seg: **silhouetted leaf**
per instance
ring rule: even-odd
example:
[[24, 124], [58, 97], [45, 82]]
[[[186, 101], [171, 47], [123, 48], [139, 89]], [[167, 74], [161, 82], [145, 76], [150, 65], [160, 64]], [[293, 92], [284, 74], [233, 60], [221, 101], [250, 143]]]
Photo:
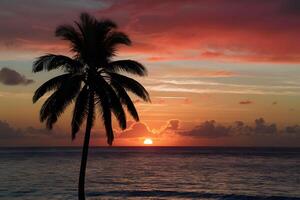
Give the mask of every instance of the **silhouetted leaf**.
[[64, 74], [53, 78], [47, 81], [40, 86], [35, 92], [33, 98], [33, 103], [34, 103], [38, 100], [44, 95], [48, 92], [52, 90], [56, 89], [61, 86], [64, 82], [65, 81], [71, 77], [73, 75], [68, 73], [69, 74]]
[[127, 93], [124, 88], [121, 87], [121, 86], [114, 82], [112, 82], [112, 85], [116, 91], [118, 96], [123, 104], [126, 105], [128, 111], [136, 121], [139, 121], [139, 117], [136, 109], [131, 99]]
[[61, 55], [47, 54], [36, 59], [36, 60], [33, 64], [33, 72], [39, 72], [43, 70], [49, 71], [60, 67], [66, 71], [71, 72], [76, 72], [80, 71], [83, 67], [83, 65], [79, 62], [66, 56]]
[[118, 72], [122, 71], [130, 73], [141, 76], [145, 76], [147, 75], [147, 71], [145, 67], [140, 63], [136, 61], [130, 60], [117, 60], [119, 61], [114, 61], [109, 63], [107, 67], [108, 70], [114, 72]]
[[131, 78], [115, 73], [109, 73], [111, 77], [111, 81], [113, 82], [117, 82], [120, 85], [126, 89], [130, 91], [147, 102], [150, 102], [150, 99], [149, 94], [143, 86], [138, 82]]

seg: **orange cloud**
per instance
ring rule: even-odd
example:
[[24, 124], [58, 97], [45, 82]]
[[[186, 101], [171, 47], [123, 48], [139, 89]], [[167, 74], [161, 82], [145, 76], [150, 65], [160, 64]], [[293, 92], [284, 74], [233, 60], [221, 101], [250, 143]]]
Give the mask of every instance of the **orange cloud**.
[[172, 68], [172, 70], [167, 70], [163, 68], [158, 71], [154, 71], [150, 74], [153, 76], [173, 77], [229, 77], [238, 76], [239, 74], [233, 71], [223, 70], [217, 70], [205, 69], [201, 69], [185, 67], [180, 67], [182, 68]]
[[157, 137], [158, 135], [151, 131], [148, 126], [144, 123], [140, 122], [135, 122], [137, 123], [134, 123], [127, 129], [116, 134], [121, 138], [131, 138], [148, 137]]

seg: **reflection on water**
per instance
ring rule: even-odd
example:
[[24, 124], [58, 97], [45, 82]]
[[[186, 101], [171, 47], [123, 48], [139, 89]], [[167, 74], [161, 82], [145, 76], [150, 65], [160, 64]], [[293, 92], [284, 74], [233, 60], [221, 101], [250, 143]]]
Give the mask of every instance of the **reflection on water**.
[[[86, 189], [88, 199], [120, 199], [124, 198], [131, 199], [300, 199], [300, 149], [240, 148], [160, 148], [148, 147], [146, 148], [95, 148], [91, 149], [88, 162]], [[16, 200], [31, 199], [76, 199], [77, 191], [77, 183], [80, 161], [80, 148], [27, 148], [25, 149], [0, 149], [0, 199]]]

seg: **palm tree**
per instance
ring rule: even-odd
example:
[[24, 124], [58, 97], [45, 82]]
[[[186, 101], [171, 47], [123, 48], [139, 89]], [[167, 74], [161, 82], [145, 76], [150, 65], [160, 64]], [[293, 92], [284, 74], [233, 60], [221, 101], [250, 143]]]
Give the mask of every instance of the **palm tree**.
[[74, 101], [75, 103], [71, 124], [72, 130], [72, 140], [75, 139], [77, 133], [84, 120], [86, 120], [86, 127], [83, 146], [78, 188], [78, 196], [79, 200], [85, 200], [84, 182], [89, 145], [90, 135], [96, 116], [96, 108], [98, 107], [106, 132], [107, 140], [108, 145], [112, 145], [114, 139], [114, 135], [112, 125], [112, 112], [115, 116], [120, 126], [123, 130], [126, 128], [126, 117], [123, 107], [127, 107], [128, 111], [137, 122], [139, 118], [136, 108], [127, 92], [131, 92], [146, 102], [150, 102], [149, 94], [141, 84], [133, 79], [118, 73], [125, 72], [140, 76], [146, 76], [147, 72], [144, 66], [138, 62], [131, 60], [122, 60], [114, 61], [113, 58], [116, 54], [118, 45], [130, 45], [131, 41], [127, 35], [121, 32], [117, 31], [117, 25], [113, 22], [109, 20], [98, 20], [86, 13], [81, 13], [79, 22], [75, 22], [74, 26], [70, 25], [63, 25], [56, 28], [56, 36], [68, 41], [71, 45], [71, 52], [74, 54], [72, 58], [62, 55], [47, 54], [36, 59], [33, 65], [33, 72], [48, 71], [55, 69], [61, 69], [64, 73], [47, 81], [36, 90], [33, 99], [33, 104], [48, 92], [53, 91], [41, 107], [40, 114], [40, 122], [46, 122], [46, 128], [52, 129], [53, 125], [68, 106]]

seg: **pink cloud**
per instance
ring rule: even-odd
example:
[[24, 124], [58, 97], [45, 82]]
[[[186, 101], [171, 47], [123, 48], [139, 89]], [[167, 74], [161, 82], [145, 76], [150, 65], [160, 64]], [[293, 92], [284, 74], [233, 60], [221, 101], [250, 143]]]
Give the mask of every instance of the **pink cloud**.
[[200, 1], [194, 0], [181, 1], [177, 0], [153, 1], [142, 0], [136, 1], [132, 0], [114, 1], [95, 1], [89, 0], [88, 3], [79, 0], [69, 3], [48, 1], [38, 2], [30, 6], [26, 6], [12, 2], [1, 2], [1, 24], [2, 29], [0, 36], [1, 41], [5, 41], [0, 46], [0, 50], [4, 51], [8, 48], [13, 50], [52, 51], [64, 49], [64, 47], [56, 46], [63, 44], [53, 37], [53, 31], [57, 25], [71, 22], [78, 17], [79, 12], [88, 11], [100, 17], [108, 17], [117, 21], [122, 29], [130, 35], [134, 43], [132, 48], [124, 48], [125, 55], [133, 53], [142, 55], [152, 61], [187, 60], [224, 60], [250, 62], [300, 62], [300, 27], [299, 2], [294, 0], [255, 1], [213, 0]]
[[[299, 35], [300, 16], [295, 14], [294, 7], [289, 5], [296, 1], [266, 1], [258, 3], [254, 1], [195, 1], [191, 0], [187, 1], [156, 1], [149, 3], [149, 1], [133, 1], [129, 0], [116, 3], [109, 8], [106, 13], [113, 17], [116, 12], [120, 16], [126, 16], [123, 23], [129, 22], [124, 28], [132, 33], [133, 37], [144, 42], [144, 44], [151, 44], [155, 46], [149, 59], [153, 61], [179, 59], [224, 59], [250, 61], [277, 62], [299, 62], [300, 42], [297, 35]], [[140, 46], [133, 50], [145, 53], [150, 53]], [[199, 54], [198, 56], [188, 52], [185, 50], [192, 50]]]

